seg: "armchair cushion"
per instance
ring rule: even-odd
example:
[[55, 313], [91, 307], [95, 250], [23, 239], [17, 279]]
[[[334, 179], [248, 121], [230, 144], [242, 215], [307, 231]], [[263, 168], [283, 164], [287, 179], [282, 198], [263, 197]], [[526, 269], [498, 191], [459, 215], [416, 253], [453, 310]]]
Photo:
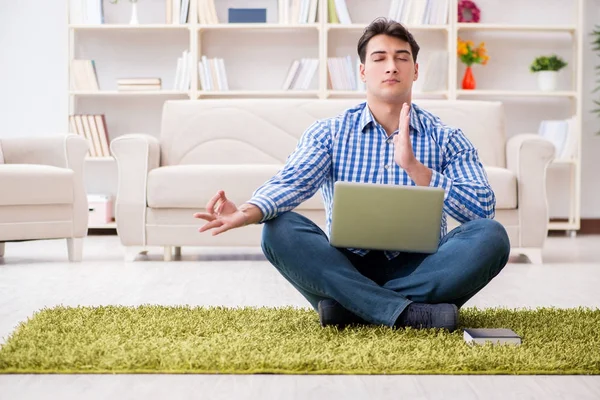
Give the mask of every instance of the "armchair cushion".
[[0, 186], [2, 189], [2, 196], [0, 196], [0, 206], [19, 205], [38, 205], [61, 204], [72, 204], [74, 200], [74, 170], [45, 165], [25, 164], [4, 164], [0, 166]]
[[513, 171], [504, 168], [494, 167], [485, 167], [489, 182], [496, 196], [496, 209], [517, 209], [517, 178]]

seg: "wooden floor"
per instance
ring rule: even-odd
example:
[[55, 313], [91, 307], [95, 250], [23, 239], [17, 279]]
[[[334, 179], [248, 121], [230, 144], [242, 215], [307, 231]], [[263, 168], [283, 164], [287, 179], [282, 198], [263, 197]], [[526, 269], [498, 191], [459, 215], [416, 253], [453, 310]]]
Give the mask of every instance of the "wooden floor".
[[[83, 263], [67, 263], [66, 241], [62, 240], [7, 243], [5, 257], [0, 259], [0, 343], [4, 342], [16, 325], [41, 308], [57, 305], [105, 305], [174, 304], [244, 306], [275, 306], [288, 305], [308, 307], [308, 303], [290, 286], [264, 258], [259, 249], [221, 248], [184, 248], [182, 258], [171, 262], [163, 262], [160, 248], [132, 262], [124, 262], [125, 251], [115, 236], [91, 236], [85, 239]], [[296, 376], [274, 375], [0, 375], [0, 399], [132, 399], [195, 398], [218, 399], [334, 399], [399, 398], [416, 399], [600, 399], [600, 377], [594, 376]], [[565, 237], [549, 237], [544, 252], [544, 265], [534, 266], [514, 257], [501, 274], [465, 306], [494, 307], [581, 306], [600, 307], [600, 236], [580, 236], [573, 239]]]

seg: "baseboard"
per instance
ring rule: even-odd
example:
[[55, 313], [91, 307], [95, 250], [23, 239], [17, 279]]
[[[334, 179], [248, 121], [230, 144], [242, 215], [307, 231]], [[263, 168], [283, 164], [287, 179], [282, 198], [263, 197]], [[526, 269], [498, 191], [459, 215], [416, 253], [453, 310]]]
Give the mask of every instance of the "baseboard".
[[577, 233], [586, 234], [600, 234], [600, 218], [595, 218], [593, 219], [582, 219], [581, 222], [581, 228], [579, 232]]
[[[577, 234], [600, 234], [600, 218], [586, 218], [580, 220], [580, 228], [577, 232]], [[565, 231], [558, 230], [554, 231], [549, 231], [550, 236], [559, 235], [564, 235]], [[566, 222], [566, 219], [556, 219], [552, 218], [551, 221], [554, 222]]]

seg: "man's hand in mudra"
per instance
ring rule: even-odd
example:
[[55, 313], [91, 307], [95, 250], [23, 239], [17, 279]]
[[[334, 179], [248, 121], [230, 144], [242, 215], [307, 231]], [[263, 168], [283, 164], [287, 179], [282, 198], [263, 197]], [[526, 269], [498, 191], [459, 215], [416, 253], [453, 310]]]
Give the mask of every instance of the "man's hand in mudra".
[[199, 232], [203, 232], [213, 228], [212, 235], [214, 236], [229, 230], [243, 226], [248, 224], [248, 215], [242, 211], [231, 201], [227, 198], [223, 190], [219, 190], [215, 196], [209, 200], [206, 206], [206, 212], [199, 212], [194, 214], [194, 218], [203, 219], [208, 222], [199, 229]]

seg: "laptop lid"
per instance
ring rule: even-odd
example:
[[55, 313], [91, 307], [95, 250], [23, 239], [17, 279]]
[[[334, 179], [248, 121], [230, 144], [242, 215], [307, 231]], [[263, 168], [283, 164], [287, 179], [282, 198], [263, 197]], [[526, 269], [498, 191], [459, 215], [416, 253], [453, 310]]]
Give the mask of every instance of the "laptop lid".
[[411, 252], [432, 253], [437, 250], [440, 238], [441, 221], [443, 209], [444, 190], [440, 188], [337, 181], [334, 185], [332, 219], [330, 243], [335, 247], [380, 250], [393, 250]]

